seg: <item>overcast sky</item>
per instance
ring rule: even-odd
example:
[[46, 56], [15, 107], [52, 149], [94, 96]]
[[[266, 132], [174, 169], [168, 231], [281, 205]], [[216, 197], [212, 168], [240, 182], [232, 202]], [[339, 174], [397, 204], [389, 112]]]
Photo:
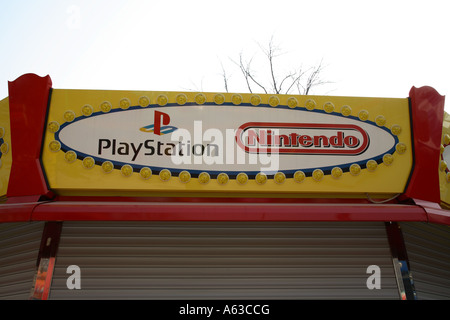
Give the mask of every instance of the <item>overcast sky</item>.
[[[324, 95], [383, 97], [407, 97], [411, 86], [432, 86], [442, 95], [450, 95], [450, 0], [407, 1], [397, 0], [360, 1], [332, 0], [289, 1], [285, 0], [269, 1], [262, 0], [190, 1], [54, 0], [0, 0], [1, 47], [0, 54], [0, 100], [8, 95], [7, 83], [26, 73], [51, 76], [54, 88], [77, 89], [150, 90], [167, 91], [225, 91], [221, 75], [223, 65], [229, 77], [229, 90], [233, 92], [248, 92], [231, 60], [238, 59], [240, 52], [247, 59], [254, 57], [253, 68], [263, 79], [268, 66], [259, 55], [259, 45], [266, 46], [272, 37], [282, 53], [276, 60], [276, 69], [280, 76], [301, 65], [304, 70], [323, 61], [322, 79], [331, 83], [316, 88], [312, 94]], [[446, 111], [450, 113], [450, 102], [447, 98]]]

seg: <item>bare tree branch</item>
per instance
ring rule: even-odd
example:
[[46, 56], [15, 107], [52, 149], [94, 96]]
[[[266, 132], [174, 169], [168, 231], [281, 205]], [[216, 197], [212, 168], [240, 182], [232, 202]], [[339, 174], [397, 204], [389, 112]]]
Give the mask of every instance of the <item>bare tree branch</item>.
[[243, 75], [246, 82], [246, 84], [250, 93], [252, 93], [252, 90], [249, 81], [249, 70], [251, 62], [251, 59], [245, 66], [243, 60], [242, 51], [239, 57], [239, 63], [235, 63], [240, 69]]
[[279, 94], [280, 93], [278, 88], [274, 70], [274, 63], [273, 61], [275, 57], [275, 53], [278, 49], [274, 47], [273, 41], [273, 37], [272, 36], [269, 42], [267, 50], [260, 45], [260, 47], [266, 56], [269, 62], [271, 81], [272, 79], [272, 87], [275, 93]]
[[264, 86], [259, 83], [259, 82], [255, 80], [253, 76], [250, 74], [249, 73], [249, 78], [257, 85], [267, 94], [268, 92]]
[[[288, 94], [294, 85], [297, 87], [298, 90], [299, 86], [300, 85], [298, 85], [305, 72], [302, 72], [301, 68], [299, 71], [291, 76], [292, 82], [291, 84], [285, 92], [285, 94]], [[299, 92], [300, 94], [300, 91]]]
[[295, 76], [295, 73], [291, 73], [287, 75], [286, 75], [280, 83], [280, 84], [277, 91], [279, 92], [277, 93], [282, 93], [282, 89], [283, 85], [286, 80]]
[[266, 89], [260, 82], [256, 80], [252, 73], [251, 69], [251, 65], [253, 58], [251, 59], [246, 63], [245, 64], [243, 60], [243, 56], [242, 51], [239, 58], [239, 63], [238, 63], [233, 60], [232, 61], [238, 66], [241, 71], [243, 75], [250, 93], [253, 93], [252, 88], [251, 90], [250, 80], [255, 84], [261, 88], [265, 93], [268, 93]]
[[223, 77], [225, 91], [228, 93], [229, 92], [228, 87], [228, 77], [227, 77], [225, 69], [222, 62], [221, 61], [222, 75], [222, 79]]
[[278, 91], [276, 82], [275, 77], [273, 66], [273, 56], [272, 43], [270, 43], [269, 45], [268, 60], [269, 58], [270, 71], [272, 79], [273, 87], [274, 90], [276, 94], [280, 93]]
[[322, 73], [323, 69], [323, 62], [322, 59], [318, 66], [316, 66], [310, 74], [307, 81], [306, 89], [304, 93], [306, 95], [308, 95], [311, 89], [311, 88], [328, 83], [330, 83], [331, 82], [322, 81], [320, 78], [320, 74]]
[[[252, 85], [255, 85], [264, 91], [264, 93], [286, 94], [290, 93], [293, 88], [297, 88], [298, 94], [304, 95], [308, 95], [312, 88], [328, 83], [320, 78], [324, 68], [322, 60], [317, 66], [305, 70], [301, 67], [296, 70], [298, 71], [290, 71], [281, 77], [277, 76], [277, 69], [275, 61], [280, 55], [280, 49], [274, 44], [272, 36], [266, 48], [258, 43], [261, 51], [264, 55], [269, 67], [268, 69], [269, 73], [267, 78], [269, 85], [267, 86], [259, 79], [252, 68], [253, 57], [247, 61], [245, 60], [242, 52], [240, 53], [238, 62], [231, 59], [230, 60], [240, 69], [250, 93], [253, 93]], [[222, 74], [224, 81], [225, 87], [228, 93], [228, 79], [222, 64]]]

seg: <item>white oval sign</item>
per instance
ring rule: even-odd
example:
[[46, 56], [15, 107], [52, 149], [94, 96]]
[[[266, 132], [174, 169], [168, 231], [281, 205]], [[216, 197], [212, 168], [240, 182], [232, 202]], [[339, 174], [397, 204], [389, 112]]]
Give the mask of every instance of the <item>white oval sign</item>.
[[362, 121], [355, 117], [346, 117], [336, 113], [327, 113], [321, 110], [308, 111], [304, 109], [292, 109], [285, 106], [271, 107], [235, 106], [230, 104], [218, 105], [207, 103], [203, 105], [187, 104], [182, 106], [172, 105], [144, 108], [137, 106], [126, 110], [114, 109], [107, 113], [97, 112], [88, 117], [82, 116], [62, 125], [55, 137], [61, 144], [61, 149], [66, 152], [70, 150], [75, 151], [80, 159], [91, 155], [98, 165], [105, 161], [111, 161], [117, 169], [128, 163], [138, 172], [142, 167], [148, 167], [157, 172], [163, 169], [170, 169], [175, 174], [187, 169], [193, 176], [205, 171], [214, 176], [222, 172], [232, 177], [243, 171], [251, 176], [259, 172], [270, 174], [281, 171], [288, 176], [301, 169], [306, 175], [319, 168], [326, 172], [337, 166], [347, 171], [351, 164], [358, 163], [363, 169], [368, 159], [380, 162], [384, 154], [393, 153], [398, 139], [386, 128], [369, 121]]

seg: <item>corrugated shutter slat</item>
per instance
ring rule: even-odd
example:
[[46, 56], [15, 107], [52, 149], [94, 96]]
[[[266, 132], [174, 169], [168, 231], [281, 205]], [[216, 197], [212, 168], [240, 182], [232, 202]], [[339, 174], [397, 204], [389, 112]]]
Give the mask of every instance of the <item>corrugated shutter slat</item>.
[[401, 223], [410, 265], [412, 275], [418, 299], [450, 299], [450, 226], [413, 222], [408, 223]]
[[36, 263], [38, 258], [39, 250], [44, 224], [43, 222], [27, 222], [23, 223], [4, 223], [0, 224], [0, 299], [16, 299], [18, 300], [29, 299], [31, 290], [33, 286], [33, 281], [36, 270]]
[[[322, 223], [280, 222], [64, 222], [50, 296], [53, 299], [212, 299], [319, 299], [350, 298], [361, 299], [385, 298], [399, 299], [384, 223]], [[366, 288], [367, 267], [374, 264], [382, 269], [382, 290], [370, 290]], [[81, 269], [81, 290], [69, 290], [66, 286], [66, 268], [70, 265], [78, 265]]]

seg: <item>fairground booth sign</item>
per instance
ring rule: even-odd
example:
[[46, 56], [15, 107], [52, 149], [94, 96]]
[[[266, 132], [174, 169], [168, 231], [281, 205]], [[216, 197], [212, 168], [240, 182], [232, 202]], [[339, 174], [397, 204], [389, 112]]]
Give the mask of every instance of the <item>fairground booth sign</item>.
[[3, 201], [0, 205], [0, 222], [60, 221], [232, 221], [423, 222], [450, 225], [450, 174], [446, 164], [450, 162], [450, 131], [444, 118], [444, 98], [431, 87], [412, 88], [406, 98], [381, 98], [190, 92], [75, 90], [53, 88], [50, 77], [26, 74], [9, 83], [9, 96], [0, 102], [0, 191]]

